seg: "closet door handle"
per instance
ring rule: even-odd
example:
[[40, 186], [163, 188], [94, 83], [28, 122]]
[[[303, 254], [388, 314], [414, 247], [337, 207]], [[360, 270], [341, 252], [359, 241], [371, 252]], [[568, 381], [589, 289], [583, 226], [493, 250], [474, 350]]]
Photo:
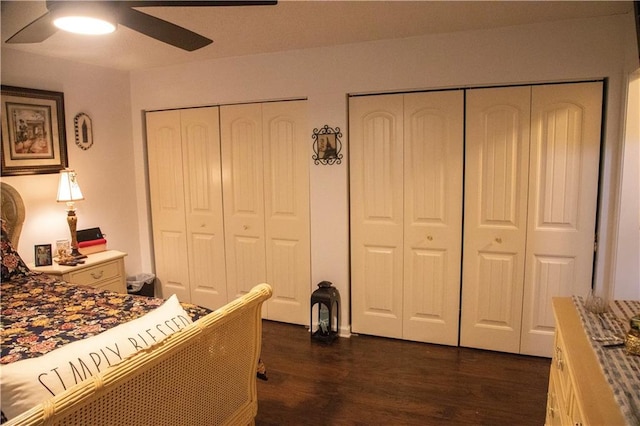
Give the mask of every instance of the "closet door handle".
[[495, 240], [496, 243], [501, 244], [502, 242], [502, 238], [500, 237], [496, 237]]

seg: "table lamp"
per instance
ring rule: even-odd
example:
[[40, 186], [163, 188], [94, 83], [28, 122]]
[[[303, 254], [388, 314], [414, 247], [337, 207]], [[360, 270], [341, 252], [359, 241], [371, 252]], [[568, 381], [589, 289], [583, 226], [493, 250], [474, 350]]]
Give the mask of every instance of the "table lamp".
[[78, 250], [78, 246], [76, 230], [77, 226], [77, 217], [75, 211], [75, 201], [83, 200], [84, 198], [77, 181], [76, 171], [68, 168], [60, 171], [60, 177], [58, 189], [57, 200], [59, 202], [66, 202], [67, 206], [67, 221], [70, 229], [71, 237], [71, 255], [75, 258], [85, 258], [86, 256], [81, 254]]

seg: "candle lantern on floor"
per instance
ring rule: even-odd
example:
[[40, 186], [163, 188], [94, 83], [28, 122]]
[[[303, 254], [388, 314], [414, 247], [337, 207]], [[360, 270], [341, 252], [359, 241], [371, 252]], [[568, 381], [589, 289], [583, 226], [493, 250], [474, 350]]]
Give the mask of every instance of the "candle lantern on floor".
[[[313, 292], [311, 296], [311, 320], [310, 324], [311, 330], [311, 339], [324, 342], [331, 342], [339, 335], [340, 309], [340, 295], [337, 289], [333, 287], [331, 282], [323, 281], [318, 284], [318, 289]], [[317, 319], [314, 324], [314, 310], [317, 310]]]

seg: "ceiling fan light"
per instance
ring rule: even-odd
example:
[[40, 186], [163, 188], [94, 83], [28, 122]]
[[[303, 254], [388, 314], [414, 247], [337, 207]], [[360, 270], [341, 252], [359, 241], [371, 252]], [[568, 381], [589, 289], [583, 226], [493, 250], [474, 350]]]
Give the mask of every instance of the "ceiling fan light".
[[62, 16], [54, 19], [54, 25], [62, 30], [78, 34], [97, 35], [107, 34], [114, 32], [116, 28], [115, 24], [106, 20], [98, 18], [85, 16]]
[[70, 32], [80, 34], [99, 35], [114, 32], [116, 28], [118, 7], [110, 2], [92, 1], [47, 1], [47, 7], [51, 13], [52, 21], [57, 28]]

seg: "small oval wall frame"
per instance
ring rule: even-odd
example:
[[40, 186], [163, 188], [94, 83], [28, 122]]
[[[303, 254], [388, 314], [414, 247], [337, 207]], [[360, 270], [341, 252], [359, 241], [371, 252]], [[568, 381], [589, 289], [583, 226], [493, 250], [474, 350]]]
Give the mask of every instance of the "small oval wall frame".
[[88, 150], [93, 144], [92, 126], [92, 122], [90, 117], [85, 113], [80, 112], [74, 118], [75, 138], [75, 142], [78, 147], [84, 150]]

